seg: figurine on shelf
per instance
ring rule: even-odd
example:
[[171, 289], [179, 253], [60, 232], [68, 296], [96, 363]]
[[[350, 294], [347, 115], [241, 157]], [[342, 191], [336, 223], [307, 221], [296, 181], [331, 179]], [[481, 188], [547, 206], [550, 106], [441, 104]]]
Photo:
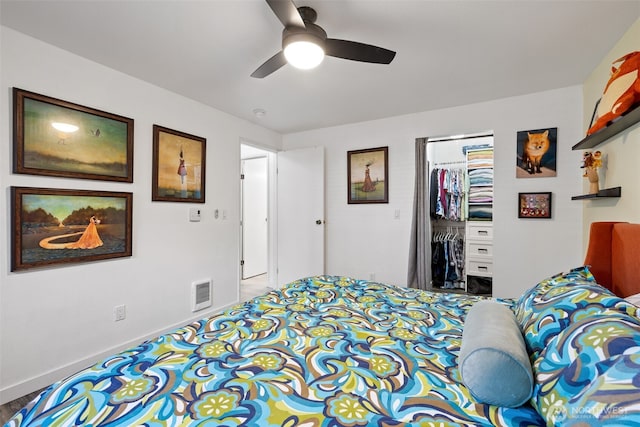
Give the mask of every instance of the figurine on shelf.
[[602, 165], [602, 152], [598, 150], [594, 152], [592, 156], [593, 158], [593, 167], [598, 168], [600, 168]]
[[585, 169], [583, 176], [588, 178], [589, 182], [589, 194], [597, 194], [599, 191], [599, 177], [598, 170], [602, 165], [602, 152], [598, 150], [592, 153], [590, 152], [585, 152], [583, 155], [583, 163], [581, 167]]
[[586, 150], [583, 154], [582, 163], [581, 168], [584, 168], [585, 170], [583, 174], [583, 177], [587, 177], [587, 170], [586, 168], [593, 166], [593, 157], [591, 152]]

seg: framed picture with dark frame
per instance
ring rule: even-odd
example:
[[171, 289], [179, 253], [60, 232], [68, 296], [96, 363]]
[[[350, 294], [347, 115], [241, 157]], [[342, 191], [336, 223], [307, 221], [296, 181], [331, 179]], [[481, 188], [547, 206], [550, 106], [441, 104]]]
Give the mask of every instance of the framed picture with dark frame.
[[157, 125], [153, 125], [153, 161], [152, 184], [152, 201], [163, 201], [201, 203], [205, 202], [206, 143], [207, 139]]
[[520, 192], [518, 198], [518, 218], [549, 219], [552, 215], [552, 192]]
[[368, 149], [349, 151], [347, 153], [347, 174], [348, 204], [384, 203], [388, 203], [388, 147], [381, 147]]
[[516, 135], [517, 154], [516, 159], [516, 178], [534, 178], [557, 177], [557, 160], [558, 128], [544, 128], [522, 131], [518, 131]]
[[13, 87], [13, 113], [14, 125], [13, 142], [14, 146], [13, 173], [112, 181], [133, 182], [133, 119]]
[[12, 241], [12, 271], [63, 264], [80, 263], [122, 257], [132, 256], [132, 193], [82, 190], [17, 187], [11, 187], [12, 213], [11, 225]]

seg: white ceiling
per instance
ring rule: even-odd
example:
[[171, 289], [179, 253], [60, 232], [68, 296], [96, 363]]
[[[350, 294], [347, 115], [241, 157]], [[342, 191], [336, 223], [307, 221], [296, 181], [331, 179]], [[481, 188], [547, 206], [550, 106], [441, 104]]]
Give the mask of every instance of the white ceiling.
[[[398, 52], [391, 65], [367, 64], [329, 57], [314, 71], [299, 71], [287, 65], [264, 79], [250, 78], [251, 72], [280, 49], [282, 26], [264, 0], [136, 1], [43, 1], [1, 0], [1, 24], [107, 66], [279, 132], [288, 133], [466, 104], [581, 84], [633, 22], [640, 17], [640, 0], [560, 1], [523, 0], [497, 1], [471, 0], [296, 0], [296, 6], [312, 6], [318, 13], [317, 23], [332, 37], [373, 44]], [[258, 119], [252, 110], [263, 109], [267, 115]]]

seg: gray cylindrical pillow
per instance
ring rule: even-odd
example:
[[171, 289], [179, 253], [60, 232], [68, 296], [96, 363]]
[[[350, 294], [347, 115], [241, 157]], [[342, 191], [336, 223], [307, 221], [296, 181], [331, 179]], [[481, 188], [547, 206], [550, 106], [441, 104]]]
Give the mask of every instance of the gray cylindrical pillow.
[[513, 313], [507, 306], [494, 301], [484, 300], [475, 304], [469, 311], [464, 325], [462, 341], [459, 357], [459, 368], [464, 385], [478, 402], [507, 407], [516, 407], [525, 403], [530, 399], [533, 389], [533, 376], [530, 362], [522, 335]]

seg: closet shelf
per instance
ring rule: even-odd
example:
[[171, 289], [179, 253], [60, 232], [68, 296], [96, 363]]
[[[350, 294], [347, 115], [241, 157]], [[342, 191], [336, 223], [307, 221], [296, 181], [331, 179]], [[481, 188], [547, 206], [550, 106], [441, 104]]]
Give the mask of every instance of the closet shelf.
[[572, 200], [583, 200], [587, 199], [606, 198], [616, 198], [621, 197], [621, 187], [614, 187], [610, 188], [601, 190], [596, 194], [588, 194], [576, 196], [572, 196]]
[[588, 149], [596, 146], [640, 121], [640, 105], [638, 105], [632, 110], [631, 110], [608, 126], [593, 134], [586, 137], [572, 147], [572, 150]]

